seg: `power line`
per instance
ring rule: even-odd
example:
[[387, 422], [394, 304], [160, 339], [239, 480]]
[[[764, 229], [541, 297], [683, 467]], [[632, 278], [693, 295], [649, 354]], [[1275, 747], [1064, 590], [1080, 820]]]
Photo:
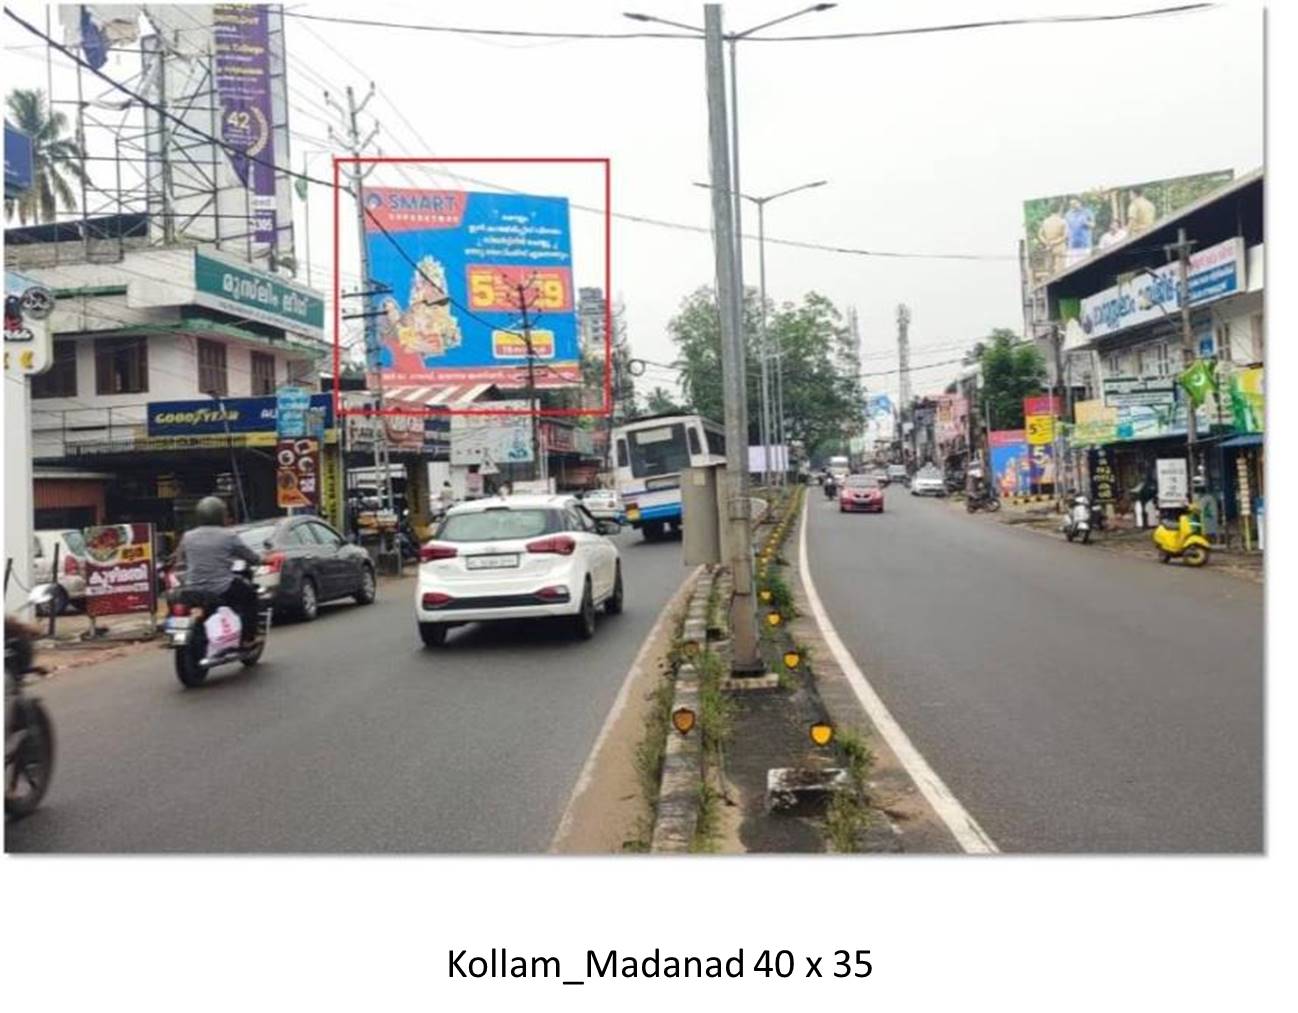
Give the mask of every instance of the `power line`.
[[[744, 41], [773, 43], [784, 42], [836, 41], [943, 33], [1038, 24], [1068, 24], [1123, 21], [1187, 13], [1217, 7], [1216, 3], [1195, 3], [1107, 15], [1053, 15], [989, 20], [907, 28], [838, 33], [771, 36], [746, 36]], [[621, 41], [643, 39], [700, 40], [703, 34], [636, 31], [632, 32], [564, 32], [518, 29], [495, 29], [437, 25], [320, 15], [285, 11], [284, 17], [362, 27], [373, 27], [444, 34], [567, 40]]]

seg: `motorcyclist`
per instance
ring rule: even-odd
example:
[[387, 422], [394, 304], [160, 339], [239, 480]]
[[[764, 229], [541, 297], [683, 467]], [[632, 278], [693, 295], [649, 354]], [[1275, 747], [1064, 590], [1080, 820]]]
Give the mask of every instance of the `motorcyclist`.
[[183, 574], [182, 589], [216, 596], [224, 604], [230, 606], [241, 618], [243, 644], [247, 647], [256, 637], [258, 600], [256, 588], [248, 581], [238, 579], [232, 569], [235, 559], [241, 559], [254, 566], [261, 562], [261, 557], [227, 526], [227, 510], [223, 500], [215, 496], [206, 496], [196, 506], [197, 526], [184, 533], [177, 550], [176, 561]]

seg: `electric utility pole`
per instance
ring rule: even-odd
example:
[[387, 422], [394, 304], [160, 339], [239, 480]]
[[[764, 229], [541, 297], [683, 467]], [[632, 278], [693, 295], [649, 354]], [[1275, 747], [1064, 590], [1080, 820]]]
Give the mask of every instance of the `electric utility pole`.
[[[1189, 265], [1191, 248], [1194, 244], [1188, 240], [1186, 231], [1183, 227], [1178, 229], [1177, 243], [1167, 250], [1175, 250], [1179, 268], [1179, 298], [1181, 315], [1183, 370], [1188, 370], [1195, 361], [1196, 353], [1191, 316], [1189, 281]], [[1197, 440], [1196, 406], [1191, 398], [1186, 397], [1187, 415], [1187, 456], [1189, 488], [1192, 496], [1196, 472], [1195, 447]]]
[[535, 358], [531, 332], [532, 323], [529, 313], [532, 304], [528, 302], [527, 286], [520, 282], [516, 287], [518, 306], [521, 318], [521, 331], [527, 354], [528, 398], [531, 426], [531, 441], [533, 460], [533, 481], [545, 478], [540, 455], [540, 438], [537, 395], [535, 376]]
[[[352, 162], [349, 173], [356, 209], [357, 233], [362, 282], [362, 290], [357, 294], [362, 300], [367, 358], [367, 364], [372, 364], [375, 387], [376, 413], [373, 417], [372, 435], [375, 466], [379, 487], [381, 511], [395, 512], [390, 462], [383, 415], [384, 401], [383, 378], [376, 322], [377, 313], [371, 303], [374, 285], [366, 236], [366, 216], [363, 190], [365, 180], [375, 167], [362, 171], [359, 162]], [[361, 139], [358, 118], [375, 94], [375, 87], [372, 82], [366, 96], [358, 105], [351, 85], [346, 88], [347, 109], [342, 108], [326, 91], [324, 101], [338, 112], [344, 123], [345, 135], [340, 137], [331, 126], [327, 129], [330, 140], [342, 142], [353, 158], [359, 159], [377, 135], [380, 128], [377, 121], [365, 139]], [[382, 553], [390, 551], [390, 536], [380, 524]]]
[[726, 435], [726, 492], [729, 522], [729, 556], [734, 587], [731, 615], [733, 632], [733, 666], [737, 672], [761, 672], [753, 577], [747, 451], [748, 439], [745, 356], [740, 306], [735, 287], [732, 187], [727, 146], [725, 81], [720, 4], [705, 4], [705, 63], [708, 107], [714, 247], [722, 339], [721, 343]]

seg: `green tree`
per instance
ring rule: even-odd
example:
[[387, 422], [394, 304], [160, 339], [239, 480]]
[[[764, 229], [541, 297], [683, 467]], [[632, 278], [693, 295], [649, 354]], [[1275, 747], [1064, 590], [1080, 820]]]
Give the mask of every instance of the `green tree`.
[[669, 392], [660, 386], [656, 386], [645, 401], [648, 414], [679, 414], [683, 409], [673, 398]]
[[[786, 429], [790, 440], [800, 440], [811, 453], [825, 441], [840, 441], [860, 426], [863, 413], [857, 378], [852, 371], [839, 368], [850, 336], [836, 307], [824, 296], [809, 292], [800, 303], [768, 308], [768, 334], [773, 354], [783, 354]], [[668, 327], [679, 353], [675, 364], [681, 371], [681, 385], [687, 400], [698, 413], [717, 421], [724, 419], [719, 314], [713, 289], [704, 286], [687, 297]], [[759, 303], [755, 292], [749, 289], [745, 303], [745, 328], [750, 444], [760, 443], [760, 414]]]
[[7, 96], [6, 102], [12, 124], [33, 139], [33, 186], [19, 198], [5, 201], [6, 218], [12, 218], [17, 211], [20, 224], [54, 221], [60, 204], [65, 211], [75, 210], [77, 204], [73, 190], [66, 177], [79, 182], [84, 178], [81, 162], [81, 149], [74, 139], [63, 136], [68, 126], [66, 116], [61, 112], [48, 113], [44, 94], [41, 90], [15, 89]]
[[989, 410], [991, 429], [1020, 429], [1024, 424], [1023, 399], [1042, 392], [1046, 375], [1046, 366], [1042, 354], [1033, 344], [1019, 342], [1017, 335], [1008, 329], [998, 328], [976, 347], [977, 359], [981, 366], [984, 384], [982, 394]]

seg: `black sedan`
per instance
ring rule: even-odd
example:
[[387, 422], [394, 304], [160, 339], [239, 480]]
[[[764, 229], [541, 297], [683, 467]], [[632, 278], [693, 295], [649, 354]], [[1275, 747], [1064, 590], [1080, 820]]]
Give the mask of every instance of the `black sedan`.
[[377, 595], [374, 566], [365, 550], [348, 542], [328, 524], [315, 516], [293, 516], [242, 524], [235, 529], [244, 542], [261, 555], [271, 576], [278, 575], [278, 584], [273, 595], [276, 613], [291, 613], [304, 620], [314, 620], [321, 603], [348, 597], [363, 605], [372, 603]]

